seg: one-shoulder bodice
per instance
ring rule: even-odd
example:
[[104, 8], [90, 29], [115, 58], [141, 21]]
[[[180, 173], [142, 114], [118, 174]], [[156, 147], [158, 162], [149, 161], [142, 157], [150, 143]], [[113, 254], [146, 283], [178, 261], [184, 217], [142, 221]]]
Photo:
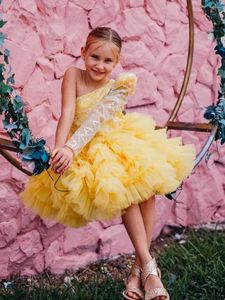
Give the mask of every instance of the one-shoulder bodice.
[[107, 95], [112, 86], [115, 80], [111, 79], [103, 86], [89, 93], [83, 95], [79, 97], [77, 97], [76, 102], [76, 107], [74, 119], [70, 132], [70, 135], [80, 126], [87, 117], [87, 116], [96, 104], [103, 99], [104, 96]]
[[76, 108], [73, 122], [70, 130], [69, 137], [76, 131], [87, 118], [89, 114], [93, 109], [96, 105], [103, 101], [104, 97], [109, 94], [110, 90], [118, 91], [118, 92], [122, 89], [124, 94], [130, 95], [134, 93], [137, 77], [132, 73], [122, 73], [117, 76], [116, 80], [110, 79], [106, 84], [99, 88], [89, 93], [85, 94], [81, 96], [76, 99]]

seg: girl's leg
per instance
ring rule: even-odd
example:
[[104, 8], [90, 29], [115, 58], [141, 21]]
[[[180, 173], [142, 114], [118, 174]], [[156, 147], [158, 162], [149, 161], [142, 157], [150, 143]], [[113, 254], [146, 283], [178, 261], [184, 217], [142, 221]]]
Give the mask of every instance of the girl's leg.
[[[150, 245], [152, 238], [154, 220], [155, 210], [155, 198], [153, 197], [139, 205], [133, 205], [127, 209], [126, 213], [123, 217], [123, 221], [129, 235], [136, 251], [136, 264], [140, 265], [148, 262], [151, 258], [149, 251]], [[149, 276], [146, 282], [145, 289], [147, 290], [152, 289], [156, 287], [161, 287], [163, 286], [160, 279], [154, 276]], [[130, 284], [135, 286], [140, 287], [140, 281], [136, 276], [131, 280]], [[129, 296], [135, 299], [140, 299], [133, 293], [129, 293]], [[167, 299], [164, 297], [156, 297], [155, 300], [162, 300]]]
[[[148, 200], [140, 204], [140, 207], [146, 232], [148, 243], [149, 249], [152, 241], [155, 216], [155, 197], [153, 197]], [[150, 275], [147, 279], [145, 286], [145, 289], [148, 290], [152, 289], [154, 287], [163, 287], [161, 280], [157, 277], [153, 275]], [[154, 299], [161, 299], [167, 299], [164, 297], [157, 297]]]
[[[148, 245], [148, 249], [150, 249], [150, 246], [152, 241], [154, 225], [155, 217], [155, 197], [153, 196], [148, 200], [144, 202], [139, 204], [139, 205], [141, 212], [145, 229], [147, 240]], [[138, 265], [140, 265], [141, 264], [140, 259], [138, 255], [136, 255], [135, 263]]]
[[[138, 265], [140, 265], [149, 261], [151, 257], [149, 253], [149, 249], [148, 244], [145, 228], [141, 212], [139, 205], [131, 205], [126, 211], [126, 212], [122, 217], [123, 222], [133, 244], [136, 251], [136, 254], [141, 258], [139, 262], [138, 260]], [[141, 279], [135, 276], [129, 276], [128, 279], [127, 288], [134, 287], [141, 288]], [[130, 292], [129, 291], [128, 296], [134, 299], [140, 299], [140, 298], [136, 293]]]
[[131, 205], [126, 211], [126, 212], [122, 217], [123, 222], [130, 238], [132, 242], [138, 256], [141, 264], [147, 263], [151, 257], [150, 257], [147, 238], [144, 224], [143, 219], [139, 205]]

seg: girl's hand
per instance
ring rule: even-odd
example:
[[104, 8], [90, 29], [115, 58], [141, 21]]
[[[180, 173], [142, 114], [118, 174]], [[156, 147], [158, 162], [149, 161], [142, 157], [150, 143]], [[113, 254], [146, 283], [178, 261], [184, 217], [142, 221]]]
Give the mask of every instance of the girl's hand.
[[50, 163], [54, 172], [62, 174], [69, 168], [72, 163], [73, 159], [73, 154], [74, 156], [73, 150], [66, 146], [63, 147], [54, 149], [51, 156]]

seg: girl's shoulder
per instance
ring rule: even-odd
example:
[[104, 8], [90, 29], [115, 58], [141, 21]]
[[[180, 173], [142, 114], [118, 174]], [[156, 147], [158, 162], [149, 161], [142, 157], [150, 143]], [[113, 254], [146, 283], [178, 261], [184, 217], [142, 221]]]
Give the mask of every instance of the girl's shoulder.
[[71, 89], [73, 89], [76, 91], [76, 95], [80, 95], [78, 94], [82, 93], [82, 88], [83, 84], [82, 75], [83, 70], [78, 68], [74, 66], [71, 66], [66, 70], [64, 74], [63, 81], [64, 82], [69, 85], [70, 85]]
[[69, 67], [64, 73], [63, 79], [63, 83], [67, 84], [68, 83], [74, 85], [76, 85], [77, 81], [79, 77], [79, 69], [73, 66]]
[[67, 69], [66, 70], [64, 74], [64, 76], [68, 76], [66, 75], [76, 77], [80, 76], [81, 71], [82, 70], [74, 66], [72, 66]]

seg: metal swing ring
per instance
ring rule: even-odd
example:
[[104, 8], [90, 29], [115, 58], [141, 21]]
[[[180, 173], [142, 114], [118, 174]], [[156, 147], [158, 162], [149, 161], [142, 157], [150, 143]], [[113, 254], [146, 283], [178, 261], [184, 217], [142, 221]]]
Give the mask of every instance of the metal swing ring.
[[[169, 130], [175, 129], [176, 130], [183, 130], [205, 132], [210, 132], [209, 136], [201, 150], [197, 155], [195, 161], [195, 167], [198, 165], [208, 150], [214, 139], [217, 131], [217, 127], [209, 123], [200, 123], [178, 122], [174, 121], [182, 104], [188, 85], [192, 68], [194, 51], [194, 20], [193, 11], [192, 0], [187, 0], [187, 4], [189, 23], [189, 39], [188, 56], [187, 60], [185, 73], [181, 89], [178, 98], [174, 107], [164, 127], [165, 127]], [[5, 157], [8, 161], [21, 171], [29, 176], [33, 174], [26, 169], [22, 167], [20, 162], [15, 157], [11, 155], [8, 151], [17, 152], [17, 150], [11, 141], [4, 139], [0, 138], [0, 154]]]
[[213, 125], [209, 123], [199, 123], [177, 122], [173, 122], [176, 118], [182, 103], [187, 90], [188, 85], [190, 78], [192, 68], [194, 51], [194, 18], [193, 11], [192, 0], [187, 0], [187, 4], [189, 24], [189, 38], [188, 57], [186, 67], [185, 74], [180, 92], [176, 103], [165, 125], [169, 129], [184, 130], [204, 132], [210, 132], [208, 138], [200, 151], [197, 155], [195, 160], [194, 169], [198, 165], [203, 158], [207, 152], [213, 141], [214, 141], [217, 130], [217, 126]]

